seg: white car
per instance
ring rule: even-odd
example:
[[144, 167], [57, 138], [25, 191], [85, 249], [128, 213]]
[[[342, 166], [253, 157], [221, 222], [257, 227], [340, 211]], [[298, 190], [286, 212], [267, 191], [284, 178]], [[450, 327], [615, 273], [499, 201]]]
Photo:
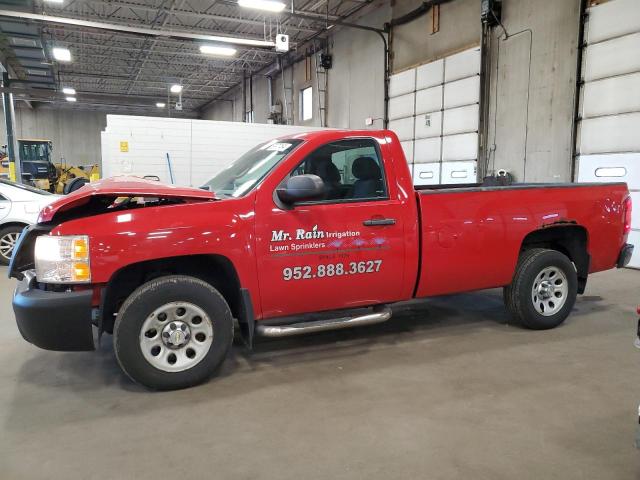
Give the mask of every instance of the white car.
[[60, 197], [29, 186], [15, 183], [4, 179], [0, 179], [0, 265], [8, 265], [16, 242], [21, 232], [25, 226], [36, 223], [40, 210]]

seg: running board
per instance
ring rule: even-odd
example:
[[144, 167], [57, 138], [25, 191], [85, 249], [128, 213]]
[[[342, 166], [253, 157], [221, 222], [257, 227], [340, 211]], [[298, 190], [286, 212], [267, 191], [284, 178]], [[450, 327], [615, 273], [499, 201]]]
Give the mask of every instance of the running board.
[[320, 320], [282, 325], [262, 325], [258, 321], [256, 327], [256, 331], [259, 335], [267, 337], [285, 337], [303, 334], [327, 331], [381, 323], [389, 320], [392, 314], [391, 308], [385, 306], [381, 307], [376, 307], [372, 313], [367, 314], [355, 317], [346, 317], [324, 320]]

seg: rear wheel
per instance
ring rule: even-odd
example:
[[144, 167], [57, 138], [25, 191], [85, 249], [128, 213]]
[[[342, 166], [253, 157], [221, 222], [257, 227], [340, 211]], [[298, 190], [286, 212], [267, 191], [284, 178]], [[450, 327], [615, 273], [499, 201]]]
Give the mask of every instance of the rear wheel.
[[72, 179], [64, 185], [63, 190], [63, 194], [68, 194], [73, 192], [79, 189], [85, 185], [89, 183], [89, 179], [81, 177], [77, 177]]
[[120, 308], [114, 327], [114, 346], [117, 359], [124, 372], [135, 381], [151, 389], [166, 390], [184, 388], [198, 384], [208, 379], [224, 361], [233, 339], [233, 321], [228, 305], [220, 293], [209, 284], [193, 277], [175, 275], [155, 279], [143, 285], [134, 291]]
[[19, 225], [12, 225], [0, 229], [0, 265], [8, 265], [12, 256], [14, 248], [21, 233], [24, 227]]
[[505, 305], [513, 317], [525, 327], [538, 330], [554, 328], [559, 325], [566, 319], [574, 305], [577, 294], [577, 274], [574, 266], [568, 257], [558, 251], [538, 248], [525, 251], [521, 254], [512, 283], [504, 289]]

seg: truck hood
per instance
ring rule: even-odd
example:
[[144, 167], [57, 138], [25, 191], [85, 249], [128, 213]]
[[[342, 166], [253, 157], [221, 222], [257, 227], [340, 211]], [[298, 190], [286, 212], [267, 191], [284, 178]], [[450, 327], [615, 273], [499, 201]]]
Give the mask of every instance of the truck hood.
[[106, 179], [88, 184], [46, 206], [40, 213], [38, 223], [51, 222], [57, 214], [75, 209], [102, 197], [107, 200], [122, 197], [137, 197], [173, 200], [198, 201], [211, 201], [215, 199], [213, 192], [195, 188], [163, 184], [159, 182], [130, 176], [120, 176]]

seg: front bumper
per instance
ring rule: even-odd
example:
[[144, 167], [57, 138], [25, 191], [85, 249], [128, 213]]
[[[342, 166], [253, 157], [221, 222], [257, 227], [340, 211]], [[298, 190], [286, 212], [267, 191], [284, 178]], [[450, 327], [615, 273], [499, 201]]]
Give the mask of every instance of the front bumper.
[[56, 292], [46, 291], [35, 288], [35, 276], [27, 275], [19, 283], [14, 294], [13, 307], [19, 331], [25, 340], [43, 349], [59, 351], [87, 351], [96, 349], [96, 345], [92, 320], [92, 290], [65, 292]]
[[630, 244], [625, 244], [622, 248], [619, 255], [617, 263], [617, 268], [622, 268], [626, 266], [630, 261], [633, 254], [634, 249], [634, 245]]

